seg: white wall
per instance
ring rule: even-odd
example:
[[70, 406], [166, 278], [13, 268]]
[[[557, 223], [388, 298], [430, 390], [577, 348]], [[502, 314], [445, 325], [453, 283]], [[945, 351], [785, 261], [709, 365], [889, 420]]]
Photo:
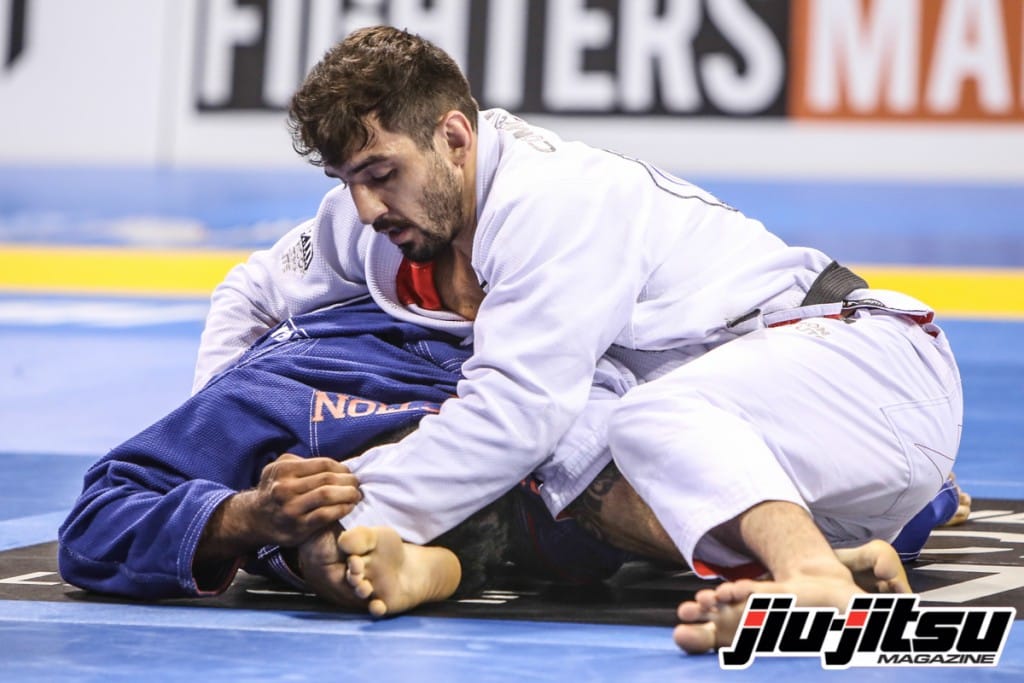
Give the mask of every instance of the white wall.
[[[133, 162], [152, 163], [158, 156], [161, 136], [170, 132], [160, 113], [167, 103], [161, 95], [166, 75], [162, 65], [165, 13], [172, 2], [137, 2], [133, 0], [104, 0], [100, 3], [53, 0], [28, 0], [23, 51], [13, 62], [0, 68], [0, 161], [5, 162]], [[10, 11], [15, 0], [0, 0], [0, 55], [6, 55], [11, 41]]]

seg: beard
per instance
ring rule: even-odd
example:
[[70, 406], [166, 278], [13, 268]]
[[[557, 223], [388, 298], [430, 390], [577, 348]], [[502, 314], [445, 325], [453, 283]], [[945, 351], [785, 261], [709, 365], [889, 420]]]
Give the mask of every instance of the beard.
[[399, 247], [406, 258], [415, 262], [428, 262], [433, 260], [450, 245], [455, 233], [466, 223], [462, 201], [462, 190], [455, 172], [444, 161], [440, 154], [435, 153], [432, 158], [428, 185], [424, 187], [422, 196], [425, 218], [423, 225], [416, 226], [419, 239]]

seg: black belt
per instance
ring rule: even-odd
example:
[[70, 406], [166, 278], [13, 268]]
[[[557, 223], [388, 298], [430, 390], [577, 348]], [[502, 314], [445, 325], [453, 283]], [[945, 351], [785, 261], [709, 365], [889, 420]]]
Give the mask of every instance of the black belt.
[[844, 266], [839, 265], [837, 261], [832, 261], [815, 279], [800, 305], [806, 306], [838, 302], [844, 301], [852, 291], [870, 286], [865, 280]]

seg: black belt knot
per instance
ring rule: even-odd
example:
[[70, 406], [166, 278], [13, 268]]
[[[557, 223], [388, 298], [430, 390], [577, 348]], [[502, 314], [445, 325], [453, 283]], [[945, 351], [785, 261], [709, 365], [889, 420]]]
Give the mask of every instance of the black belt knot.
[[865, 280], [846, 267], [840, 265], [837, 261], [832, 261], [816, 278], [802, 301], [800, 306], [806, 306], [838, 302], [844, 301], [851, 292], [857, 289], [865, 288], [869, 286]]

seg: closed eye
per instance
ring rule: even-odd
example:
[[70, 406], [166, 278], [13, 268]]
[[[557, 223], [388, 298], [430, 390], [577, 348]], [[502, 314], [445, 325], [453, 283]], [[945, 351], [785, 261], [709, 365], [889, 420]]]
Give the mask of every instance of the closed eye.
[[396, 171], [397, 170], [393, 169], [382, 175], [371, 175], [368, 180], [370, 182], [376, 184], [381, 184], [386, 182], [390, 180], [395, 176]]

